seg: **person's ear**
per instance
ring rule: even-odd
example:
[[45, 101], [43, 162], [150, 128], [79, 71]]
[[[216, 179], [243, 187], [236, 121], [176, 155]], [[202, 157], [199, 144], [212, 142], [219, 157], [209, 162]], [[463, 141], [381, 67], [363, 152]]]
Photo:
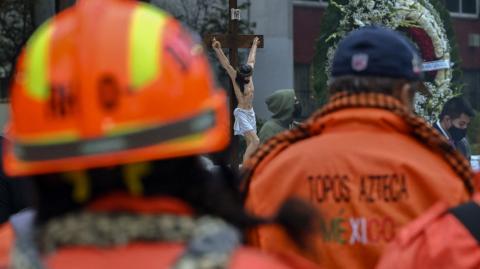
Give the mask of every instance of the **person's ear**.
[[406, 83], [394, 91], [394, 96], [402, 102], [410, 111], [414, 111], [414, 103], [413, 105], [414, 99], [414, 91], [409, 83]]
[[450, 116], [449, 115], [445, 115], [442, 121], [443, 121], [444, 124], [447, 129], [451, 127], [452, 125], [452, 120]]

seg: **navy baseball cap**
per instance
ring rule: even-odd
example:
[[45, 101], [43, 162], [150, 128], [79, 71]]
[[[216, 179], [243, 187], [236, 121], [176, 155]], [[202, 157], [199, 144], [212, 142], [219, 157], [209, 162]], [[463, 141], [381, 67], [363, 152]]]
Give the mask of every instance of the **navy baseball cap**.
[[376, 26], [368, 26], [357, 29], [351, 32], [339, 43], [333, 59], [332, 70], [332, 77], [337, 77], [346, 75], [363, 76], [370, 76], [400, 78], [412, 81], [419, 81], [423, 80], [423, 74], [421, 70], [422, 61], [417, 50], [409, 40], [401, 34], [387, 28]]

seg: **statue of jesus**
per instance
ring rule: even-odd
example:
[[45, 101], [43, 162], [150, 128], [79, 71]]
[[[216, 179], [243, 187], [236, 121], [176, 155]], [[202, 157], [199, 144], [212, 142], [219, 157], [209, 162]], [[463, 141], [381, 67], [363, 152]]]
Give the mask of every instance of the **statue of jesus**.
[[235, 123], [234, 124], [234, 135], [239, 135], [244, 136], [247, 146], [245, 153], [243, 157], [243, 161], [247, 160], [259, 146], [259, 139], [257, 134], [255, 114], [252, 103], [254, 95], [253, 74], [257, 47], [259, 42], [259, 38], [255, 37], [250, 50], [247, 63], [236, 69], [232, 67], [228, 59], [222, 50], [221, 43], [214, 38], [213, 39], [212, 46], [220, 63], [227, 73], [228, 74], [233, 85], [234, 92], [237, 99], [238, 105], [234, 112]]

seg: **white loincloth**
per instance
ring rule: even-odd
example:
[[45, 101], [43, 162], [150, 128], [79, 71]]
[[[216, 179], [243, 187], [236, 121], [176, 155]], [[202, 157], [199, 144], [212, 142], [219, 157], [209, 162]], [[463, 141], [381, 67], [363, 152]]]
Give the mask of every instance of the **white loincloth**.
[[234, 135], [241, 135], [243, 136], [246, 132], [251, 131], [255, 131], [256, 133], [256, 122], [255, 113], [253, 109], [247, 110], [240, 108], [236, 108], [234, 111], [234, 116], [235, 120], [234, 125]]

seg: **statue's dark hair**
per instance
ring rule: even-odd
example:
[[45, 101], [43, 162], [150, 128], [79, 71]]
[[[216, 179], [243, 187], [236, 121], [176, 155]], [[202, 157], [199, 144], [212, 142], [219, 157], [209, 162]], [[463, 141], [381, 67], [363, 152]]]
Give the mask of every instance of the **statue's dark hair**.
[[253, 69], [251, 65], [247, 64], [244, 64], [237, 68], [237, 74], [235, 79], [237, 84], [239, 85], [240, 89], [242, 92], [243, 94], [244, 90], [245, 84], [248, 84], [250, 81], [250, 77], [251, 77], [253, 73]]

